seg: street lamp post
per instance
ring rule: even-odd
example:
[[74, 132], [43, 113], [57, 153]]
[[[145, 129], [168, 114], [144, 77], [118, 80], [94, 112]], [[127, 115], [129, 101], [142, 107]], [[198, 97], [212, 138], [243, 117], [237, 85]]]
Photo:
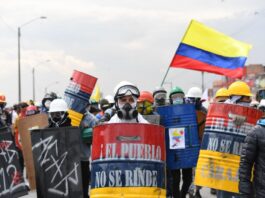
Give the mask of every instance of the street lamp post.
[[46, 60], [42, 62], [41, 62], [34, 67], [32, 69], [32, 85], [33, 97], [33, 101], [35, 101], [35, 92], [36, 94], [35, 89], [35, 84], [36, 86], [35, 81], [35, 67], [36, 67], [44, 63], [50, 62], [50, 60]]
[[21, 62], [20, 45], [21, 33], [21, 29], [22, 27], [27, 25], [35, 21], [36, 20], [41, 19], [45, 19], [48, 17], [42, 16], [40, 17], [38, 17], [31, 20], [25, 23], [18, 27], [18, 101], [21, 102]]

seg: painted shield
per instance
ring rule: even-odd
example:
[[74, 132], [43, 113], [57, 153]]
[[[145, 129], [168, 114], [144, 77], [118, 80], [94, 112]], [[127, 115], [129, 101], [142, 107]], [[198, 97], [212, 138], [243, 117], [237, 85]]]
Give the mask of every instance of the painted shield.
[[91, 197], [95, 198], [120, 197], [166, 197], [165, 182], [165, 148], [164, 135], [164, 127], [158, 125], [133, 123], [118, 123], [116, 124], [107, 124], [96, 126], [93, 131], [93, 142], [91, 172]]
[[196, 185], [209, 187], [230, 192], [238, 193], [238, 172], [241, 152], [244, 140], [246, 136], [255, 125], [258, 119], [262, 116], [262, 112], [252, 108], [232, 104], [214, 103], [210, 105], [210, 106], [208, 111], [203, 139], [198, 162], [196, 169], [195, 182]]
[[199, 151], [200, 143], [199, 145], [198, 133], [197, 120], [196, 115], [195, 106], [191, 104], [182, 104], [180, 105], [174, 105], [158, 107], [157, 111], [161, 117], [161, 123], [166, 129], [165, 139], [166, 143], [167, 167], [172, 170], [176, 169], [189, 168], [195, 167], [197, 162]]

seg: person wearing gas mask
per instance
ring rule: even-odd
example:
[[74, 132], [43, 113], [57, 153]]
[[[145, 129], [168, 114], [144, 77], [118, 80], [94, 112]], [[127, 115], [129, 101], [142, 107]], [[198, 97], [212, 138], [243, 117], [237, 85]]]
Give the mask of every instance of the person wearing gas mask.
[[48, 128], [59, 127], [64, 127], [71, 126], [71, 120], [68, 116], [68, 114], [67, 109], [68, 111], [67, 103], [62, 99], [55, 99], [50, 103], [50, 107], [48, 112], [49, 118], [48, 120], [49, 124]]
[[156, 87], [154, 91], [153, 90], [154, 103], [154, 107], [162, 106], [167, 105], [166, 100], [167, 95], [167, 91], [162, 87]]
[[149, 123], [141, 116], [143, 115], [138, 114], [137, 107], [137, 100], [140, 95], [139, 89], [133, 84], [129, 82], [125, 81], [122, 81], [115, 87], [114, 92], [114, 99], [115, 103], [116, 113], [110, 120], [108, 123]]
[[153, 94], [148, 91], [141, 91], [140, 93], [140, 97], [138, 99], [137, 104], [137, 108], [138, 112], [142, 115], [152, 115], [156, 114], [158, 115], [157, 113], [152, 110], [154, 110], [153, 107], [154, 99], [152, 95]]
[[90, 111], [91, 104], [89, 103], [87, 107], [81, 122], [80, 125], [82, 141], [80, 145], [81, 149], [81, 164], [82, 178], [83, 194], [83, 198], [89, 198], [89, 192], [90, 174], [90, 161], [91, 157], [92, 141], [93, 127], [95, 127], [98, 123], [99, 125], [99, 120]]

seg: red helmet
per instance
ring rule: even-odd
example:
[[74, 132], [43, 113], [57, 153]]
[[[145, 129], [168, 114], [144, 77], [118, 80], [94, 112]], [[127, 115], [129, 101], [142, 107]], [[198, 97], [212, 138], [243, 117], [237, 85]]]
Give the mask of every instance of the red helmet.
[[4, 94], [0, 93], [0, 102], [2, 103], [6, 103], [6, 98]]
[[26, 116], [28, 116], [33, 115], [38, 113], [38, 110], [36, 106], [32, 105], [31, 105], [27, 107], [26, 108]]
[[147, 102], [153, 103], [154, 101], [154, 99], [152, 93], [148, 91], [142, 91], [141, 90], [140, 95], [138, 99], [138, 102], [149, 101]]

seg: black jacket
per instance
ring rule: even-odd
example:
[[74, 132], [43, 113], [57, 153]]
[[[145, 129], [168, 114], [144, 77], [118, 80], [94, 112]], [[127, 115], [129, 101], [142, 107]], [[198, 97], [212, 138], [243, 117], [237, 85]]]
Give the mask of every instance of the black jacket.
[[[241, 197], [246, 198], [253, 198], [251, 197], [260, 198], [265, 198], [265, 125], [262, 126], [258, 125], [246, 136], [241, 156], [239, 172], [239, 190]], [[251, 176], [253, 165], [254, 167], [254, 175], [253, 182], [251, 182]]]

